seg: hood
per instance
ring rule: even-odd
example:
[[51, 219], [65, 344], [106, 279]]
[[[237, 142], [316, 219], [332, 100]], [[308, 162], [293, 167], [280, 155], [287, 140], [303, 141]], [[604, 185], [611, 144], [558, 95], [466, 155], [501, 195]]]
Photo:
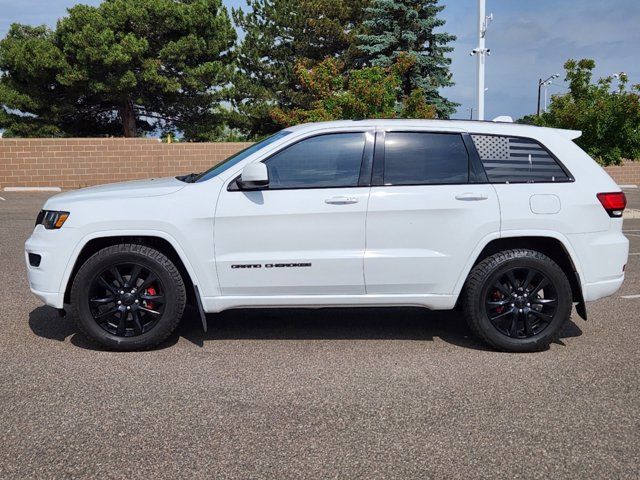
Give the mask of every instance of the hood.
[[177, 192], [186, 186], [187, 184], [173, 177], [131, 181], [97, 186], [69, 191], [51, 197], [45, 204], [45, 209], [66, 208], [65, 205], [89, 200], [104, 199], [120, 199], [131, 198], [152, 197], [166, 195]]

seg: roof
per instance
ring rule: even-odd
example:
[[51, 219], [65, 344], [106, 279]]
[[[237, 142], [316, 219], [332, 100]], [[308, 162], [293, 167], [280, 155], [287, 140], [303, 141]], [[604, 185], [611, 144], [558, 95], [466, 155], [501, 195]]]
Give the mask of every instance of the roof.
[[434, 120], [412, 119], [372, 119], [368, 120], [345, 120], [300, 124], [286, 129], [292, 131], [310, 131], [334, 128], [367, 127], [390, 128], [429, 128], [437, 130], [444, 130], [483, 134], [495, 134], [537, 137], [541, 137], [549, 132], [553, 132], [566, 138], [573, 139], [577, 138], [581, 135], [581, 131], [548, 128], [516, 123], [472, 120]]

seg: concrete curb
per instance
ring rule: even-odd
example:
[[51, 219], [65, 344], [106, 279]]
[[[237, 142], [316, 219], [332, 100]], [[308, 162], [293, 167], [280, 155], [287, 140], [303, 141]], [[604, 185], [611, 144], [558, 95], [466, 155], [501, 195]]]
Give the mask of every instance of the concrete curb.
[[59, 187], [4, 187], [4, 192], [60, 192], [63, 190]]

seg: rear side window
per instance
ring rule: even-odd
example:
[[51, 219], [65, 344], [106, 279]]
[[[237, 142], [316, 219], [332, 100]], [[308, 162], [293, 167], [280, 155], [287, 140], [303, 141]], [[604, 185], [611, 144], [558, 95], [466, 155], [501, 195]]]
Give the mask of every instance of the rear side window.
[[387, 132], [385, 142], [384, 185], [415, 185], [468, 183], [469, 175], [469, 161], [467, 152], [461, 135], [457, 134], [425, 133], [417, 132]]
[[475, 145], [490, 182], [495, 183], [523, 183], [546, 182], [565, 182], [570, 180], [564, 170], [543, 146], [535, 140], [526, 138], [491, 135], [480, 135], [472, 134], [471, 137]]
[[365, 133], [351, 133], [327, 134], [303, 140], [285, 149], [271, 157], [265, 162], [269, 175], [269, 189], [275, 189], [319, 188], [336, 187], [357, 187], [363, 157], [365, 142]]

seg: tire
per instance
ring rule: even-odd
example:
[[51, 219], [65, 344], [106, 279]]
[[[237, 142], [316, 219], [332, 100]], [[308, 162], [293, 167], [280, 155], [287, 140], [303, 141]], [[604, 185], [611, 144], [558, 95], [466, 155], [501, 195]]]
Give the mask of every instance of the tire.
[[571, 313], [572, 303], [572, 293], [569, 281], [563, 271], [552, 259], [537, 251], [522, 249], [514, 249], [497, 253], [483, 260], [473, 268], [467, 280], [463, 294], [463, 310], [467, 323], [476, 336], [491, 346], [499, 350], [513, 352], [529, 352], [545, 350], [560, 334]]
[[176, 266], [162, 253], [152, 248], [138, 244], [117, 244], [103, 249], [91, 256], [78, 270], [71, 289], [71, 307], [70, 312], [78, 327], [85, 335], [99, 344], [114, 350], [129, 351], [153, 348], [166, 339], [177, 327], [182, 317], [186, 301], [186, 290], [184, 282]]

